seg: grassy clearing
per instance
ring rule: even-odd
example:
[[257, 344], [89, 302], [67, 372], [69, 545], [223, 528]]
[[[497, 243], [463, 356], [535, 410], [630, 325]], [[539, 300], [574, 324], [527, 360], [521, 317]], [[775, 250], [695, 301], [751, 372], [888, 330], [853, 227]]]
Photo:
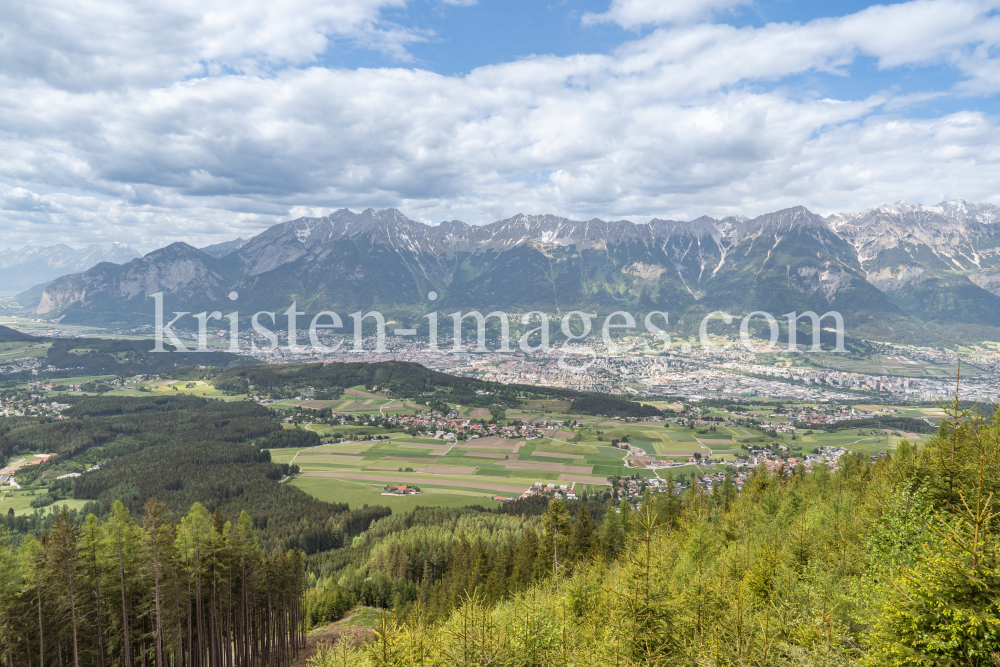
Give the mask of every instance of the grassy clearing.
[[36, 497], [42, 494], [45, 490], [36, 490], [36, 495], [32, 496], [26, 491], [16, 491], [0, 494], [0, 513], [8, 513], [10, 509], [14, 509], [15, 516], [30, 515], [36, 511], [48, 514], [54, 508], [58, 508], [66, 505], [70, 509], [81, 510], [89, 501], [83, 500], [67, 499], [42, 508], [31, 508], [30, 503]]
[[359, 607], [354, 610], [351, 615], [337, 624], [347, 627], [376, 627], [383, 615], [387, 613], [383, 610], [366, 607]]
[[0, 361], [9, 361], [28, 358], [44, 358], [47, 354], [48, 349], [52, 343], [11, 342], [10, 342], [0, 343]]
[[218, 397], [224, 396], [222, 392], [217, 390], [212, 385], [200, 380], [190, 381], [180, 380], [182, 381], [171, 382], [167, 384], [158, 384], [152, 388], [153, 392], [171, 395], [178, 394]]
[[66, 378], [54, 378], [47, 381], [55, 385], [70, 385], [83, 384], [89, 382], [94, 382], [114, 379], [118, 376], [110, 375], [99, 375], [95, 376], [78, 376]]
[[290, 463], [293, 457], [301, 450], [298, 448], [282, 448], [278, 449], [272, 449], [270, 450], [272, 462], [281, 464], [282, 463]]

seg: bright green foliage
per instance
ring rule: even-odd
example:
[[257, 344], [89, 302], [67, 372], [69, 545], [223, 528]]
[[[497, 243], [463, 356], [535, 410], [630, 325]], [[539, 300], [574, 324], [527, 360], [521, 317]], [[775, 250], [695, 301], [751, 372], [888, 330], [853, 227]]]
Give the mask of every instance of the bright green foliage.
[[[562, 500], [553, 500], [548, 510], [543, 516], [543, 530], [542, 537], [539, 547], [539, 555], [544, 554], [546, 563], [551, 563], [553, 575], [559, 576], [560, 567], [565, 568], [567, 546], [571, 525], [570, 516]], [[559, 555], [561, 551], [563, 555], [563, 564], [559, 563]]]
[[349, 593], [341, 588], [337, 583], [327, 581], [320, 587], [311, 588], [307, 591], [306, 598], [308, 626], [312, 627], [340, 620], [353, 605], [353, 601]]
[[[549, 509], [544, 503], [510, 504], [500, 512], [473, 507], [462, 509], [424, 508], [378, 520], [368, 531], [354, 539], [349, 549], [310, 556], [309, 567], [315, 588], [329, 588], [334, 581], [344, 595], [360, 604], [395, 609], [401, 621], [410, 622], [418, 611], [425, 620], [442, 620], [473, 591], [492, 605], [553, 576], [555, 551], [552, 532], [543, 530], [544, 515]], [[575, 519], [563, 504], [557, 519], [561, 531], [556, 541], [561, 573], [584, 567], [599, 554], [611, 550], [620, 551], [623, 535], [612, 533], [608, 544], [594, 528], [606, 513], [601, 501], [571, 503]], [[513, 513], [513, 509], [524, 511], [528, 516]]]
[[[398, 665], [592, 666], [748, 665], [996, 665], [1000, 654], [1000, 518], [994, 508], [1000, 486], [1000, 420], [968, 414], [951, 405], [950, 418], [937, 438], [921, 449], [904, 442], [893, 456], [874, 462], [859, 456], [844, 457], [838, 470], [756, 472], [739, 495], [724, 487], [711, 494], [691, 492], [682, 497], [653, 496], [639, 507], [608, 511], [592, 539], [598, 539], [590, 557], [560, 559], [559, 577], [540, 580], [499, 600], [474, 587], [445, 619], [435, 622], [410, 616], [388, 629]], [[554, 503], [545, 517], [537, 556], [554, 551], [552, 540], [564, 508]], [[385, 665], [376, 651], [336, 648], [357, 665]], [[585, 521], [579, 514], [569, 529], [568, 545], [580, 544], [573, 531]], [[321, 655], [317, 666], [341, 664]], [[422, 658], [412, 657], [419, 638]]]

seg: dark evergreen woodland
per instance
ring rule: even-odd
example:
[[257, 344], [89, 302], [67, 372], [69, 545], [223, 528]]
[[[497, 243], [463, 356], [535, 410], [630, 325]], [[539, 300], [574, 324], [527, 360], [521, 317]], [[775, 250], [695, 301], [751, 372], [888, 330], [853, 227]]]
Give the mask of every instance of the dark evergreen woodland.
[[0, 654], [5, 665], [94, 667], [183, 666], [192, 667], [237, 666], [286, 667], [296, 658], [305, 640], [305, 584], [302, 555], [296, 550], [266, 556], [256, 541], [250, 517], [245, 512], [233, 523], [221, 522], [198, 503], [177, 524], [166, 519], [166, 507], [152, 499], [144, 507], [140, 522], [121, 503], [115, 502], [105, 522], [90, 514], [83, 526], [75, 524], [64, 510], [49, 533], [22, 541], [15, 549], [0, 528]]

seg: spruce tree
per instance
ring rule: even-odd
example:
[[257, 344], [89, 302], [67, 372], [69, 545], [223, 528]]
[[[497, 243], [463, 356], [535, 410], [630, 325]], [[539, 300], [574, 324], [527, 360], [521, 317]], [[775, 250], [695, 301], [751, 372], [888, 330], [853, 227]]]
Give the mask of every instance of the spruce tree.
[[576, 562], [589, 560], [592, 555], [594, 535], [589, 512], [585, 504], [581, 504], [576, 519], [573, 523], [569, 543], [569, 560]]
[[49, 553], [51, 571], [60, 588], [69, 612], [71, 633], [71, 653], [74, 667], [79, 667], [78, 606], [80, 572], [78, 527], [70, 521], [68, 509], [64, 504], [60, 512], [58, 521], [51, 535], [52, 548]]

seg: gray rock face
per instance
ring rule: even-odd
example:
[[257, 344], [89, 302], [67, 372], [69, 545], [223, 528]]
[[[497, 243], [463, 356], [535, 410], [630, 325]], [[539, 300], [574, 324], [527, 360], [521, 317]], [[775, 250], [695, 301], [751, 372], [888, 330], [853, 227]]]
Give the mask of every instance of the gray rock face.
[[212, 301], [220, 299], [228, 290], [229, 280], [219, 271], [213, 258], [192, 247], [182, 243], [176, 243], [121, 266], [104, 264], [82, 274], [67, 276], [55, 281], [46, 288], [36, 309], [36, 314], [47, 315], [64, 311], [71, 307], [113, 308], [117, 304], [145, 300], [149, 295], [160, 291], [181, 298], [207, 298]]
[[857, 214], [828, 219], [839, 234], [851, 242], [872, 283], [884, 291], [897, 290], [915, 282], [941, 276], [962, 277], [993, 292], [1000, 281], [1000, 219], [997, 207], [989, 204], [972, 204], [959, 200], [928, 207], [899, 202], [889, 205], [874, 206]]

